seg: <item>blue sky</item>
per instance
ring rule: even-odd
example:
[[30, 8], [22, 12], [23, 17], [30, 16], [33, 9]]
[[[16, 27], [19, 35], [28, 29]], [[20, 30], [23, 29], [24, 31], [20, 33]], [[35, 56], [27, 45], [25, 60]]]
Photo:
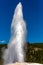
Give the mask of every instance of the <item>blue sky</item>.
[[11, 29], [10, 29], [13, 16], [16, 5], [20, 2], [22, 3], [23, 7], [23, 12], [24, 18], [26, 22], [27, 28], [27, 36], [26, 41], [31, 43], [34, 42], [43, 42], [43, 0], [0, 0], [0, 44], [1, 42], [1, 41], [7, 43], [8, 43], [11, 35]]

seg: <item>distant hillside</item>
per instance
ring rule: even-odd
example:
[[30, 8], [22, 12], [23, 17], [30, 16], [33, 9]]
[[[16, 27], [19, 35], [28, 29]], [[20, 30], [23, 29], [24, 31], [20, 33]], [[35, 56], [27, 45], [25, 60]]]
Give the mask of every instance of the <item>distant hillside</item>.
[[34, 43], [32, 44], [34, 47], [43, 48], [43, 43]]
[[[43, 63], [43, 43], [37, 43], [29, 44], [31, 43], [26, 43], [24, 46], [24, 52], [26, 53], [25, 60], [27, 62], [34, 62], [39, 63]], [[0, 65], [3, 63], [2, 58], [2, 50], [5, 48], [7, 48], [7, 44], [0, 44]]]

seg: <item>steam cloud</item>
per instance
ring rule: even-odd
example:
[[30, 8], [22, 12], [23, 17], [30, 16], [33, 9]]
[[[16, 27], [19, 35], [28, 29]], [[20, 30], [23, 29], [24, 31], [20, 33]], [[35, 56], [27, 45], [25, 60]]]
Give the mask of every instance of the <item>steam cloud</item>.
[[4, 61], [4, 65], [9, 63], [18, 62], [24, 62], [24, 56], [23, 47], [25, 42], [26, 30], [26, 26], [25, 22], [23, 18], [22, 5], [20, 2], [19, 3], [16, 8], [14, 14], [12, 21], [11, 28], [11, 38], [8, 45], [8, 49], [5, 50], [3, 57]]

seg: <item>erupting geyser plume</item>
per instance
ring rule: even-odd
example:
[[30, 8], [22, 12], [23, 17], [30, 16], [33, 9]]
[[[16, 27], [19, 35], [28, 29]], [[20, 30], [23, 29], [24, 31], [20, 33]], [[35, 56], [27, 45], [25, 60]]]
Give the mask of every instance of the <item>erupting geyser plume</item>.
[[24, 62], [24, 56], [23, 47], [25, 42], [26, 30], [26, 26], [25, 22], [23, 18], [22, 5], [23, 4], [19, 3], [16, 8], [14, 14], [11, 26], [11, 38], [8, 45], [8, 49], [6, 49], [3, 56], [4, 60], [4, 65], [9, 63], [18, 62]]

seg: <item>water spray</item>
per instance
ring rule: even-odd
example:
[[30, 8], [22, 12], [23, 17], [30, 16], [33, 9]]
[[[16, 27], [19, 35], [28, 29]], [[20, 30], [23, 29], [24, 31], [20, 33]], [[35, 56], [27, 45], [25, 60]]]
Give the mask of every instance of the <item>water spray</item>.
[[22, 5], [20, 2], [19, 3], [15, 9], [14, 14], [11, 25], [11, 37], [9, 42], [8, 47], [4, 52], [3, 59], [4, 57], [4, 65], [9, 63], [18, 62], [24, 62], [24, 54], [23, 47], [25, 42], [26, 30], [26, 26], [25, 22], [23, 18]]

